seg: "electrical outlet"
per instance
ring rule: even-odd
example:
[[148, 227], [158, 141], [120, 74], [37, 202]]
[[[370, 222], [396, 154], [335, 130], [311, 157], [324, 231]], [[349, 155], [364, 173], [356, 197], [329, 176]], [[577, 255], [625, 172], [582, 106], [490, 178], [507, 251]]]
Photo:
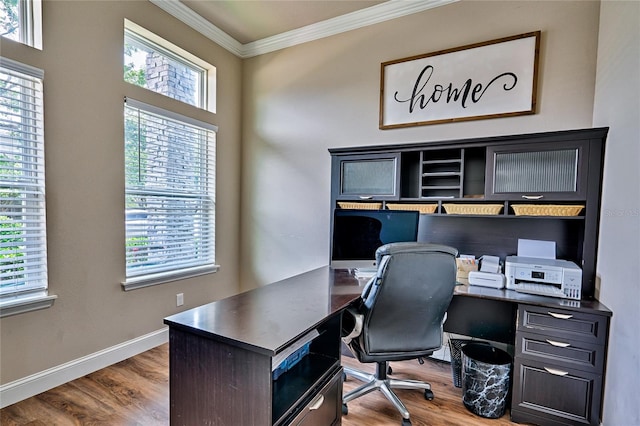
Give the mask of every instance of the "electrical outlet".
[[176, 306], [182, 306], [184, 303], [184, 295], [183, 293], [179, 293], [177, 294], [176, 295]]

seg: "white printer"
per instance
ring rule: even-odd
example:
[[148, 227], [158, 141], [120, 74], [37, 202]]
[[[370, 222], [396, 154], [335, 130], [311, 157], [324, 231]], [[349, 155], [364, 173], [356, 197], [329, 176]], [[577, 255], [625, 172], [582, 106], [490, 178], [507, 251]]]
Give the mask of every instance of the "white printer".
[[579, 300], [581, 299], [582, 271], [575, 263], [565, 260], [511, 256], [507, 256], [505, 262], [506, 287], [513, 290], [536, 294]]

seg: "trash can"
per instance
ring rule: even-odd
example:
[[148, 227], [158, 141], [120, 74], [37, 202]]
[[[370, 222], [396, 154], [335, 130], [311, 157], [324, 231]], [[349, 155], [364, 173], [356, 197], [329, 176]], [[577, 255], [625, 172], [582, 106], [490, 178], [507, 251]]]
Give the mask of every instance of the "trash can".
[[511, 362], [511, 356], [503, 350], [484, 344], [469, 343], [462, 347], [462, 381], [463, 403], [467, 409], [477, 415], [487, 418], [498, 418], [504, 415], [507, 406], [510, 382]]
[[461, 388], [462, 384], [461, 373], [462, 361], [462, 357], [461, 350], [464, 345], [470, 342], [469, 340], [454, 339], [450, 339], [449, 341], [451, 361], [452, 378], [454, 386], [457, 388]]
[[[462, 388], [462, 347], [467, 344], [473, 342], [472, 340], [468, 339], [449, 339], [450, 355], [451, 359], [451, 363], [452, 379], [453, 383], [456, 388]], [[477, 341], [473, 343], [476, 344], [488, 345], [490, 343], [481, 341]]]

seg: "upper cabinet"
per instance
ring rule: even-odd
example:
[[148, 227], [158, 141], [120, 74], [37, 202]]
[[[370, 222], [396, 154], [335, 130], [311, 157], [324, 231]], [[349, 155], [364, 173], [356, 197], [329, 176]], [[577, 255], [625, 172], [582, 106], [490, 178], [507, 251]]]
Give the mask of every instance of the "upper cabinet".
[[339, 185], [336, 196], [337, 199], [354, 200], [399, 200], [400, 162], [400, 153], [394, 153], [390, 154], [375, 154], [347, 155], [333, 158], [336, 163], [332, 166], [339, 175], [336, 181]]
[[[396, 145], [332, 149], [332, 200], [351, 201], [390, 201], [442, 203], [454, 201], [468, 203], [505, 202], [504, 214], [512, 214], [511, 205], [517, 203], [576, 203], [584, 205], [584, 201], [600, 199], [595, 189], [600, 187], [600, 182], [604, 145], [607, 129], [586, 129], [535, 134]], [[435, 214], [446, 213], [439, 207]]]
[[563, 200], [584, 200], [587, 194], [586, 177], [588, 173], [588, 162], [589, 140], [563, 143], [539, 143], [487, 146], [487, 153], [485, 198], [490, 199], [530, 201]]

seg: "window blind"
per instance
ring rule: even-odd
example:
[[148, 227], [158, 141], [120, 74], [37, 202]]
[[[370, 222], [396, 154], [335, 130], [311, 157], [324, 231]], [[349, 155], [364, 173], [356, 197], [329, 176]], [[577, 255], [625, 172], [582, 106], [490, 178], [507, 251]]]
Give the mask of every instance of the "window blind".
[[125, 216], [126, 242], [126, 273], [127, 281], [147, 276], [159, 277], [180, 274], [189, 269], [215, 265], [215, 126], [186, 117], [130, 99], [125, 99], [125, 144], [126, 212]]
[[43, 71], [5, 58], [0, 58], [0, 295], [5, 296], [47, 288], [47, 275], [45, 186], [43, 118]]

